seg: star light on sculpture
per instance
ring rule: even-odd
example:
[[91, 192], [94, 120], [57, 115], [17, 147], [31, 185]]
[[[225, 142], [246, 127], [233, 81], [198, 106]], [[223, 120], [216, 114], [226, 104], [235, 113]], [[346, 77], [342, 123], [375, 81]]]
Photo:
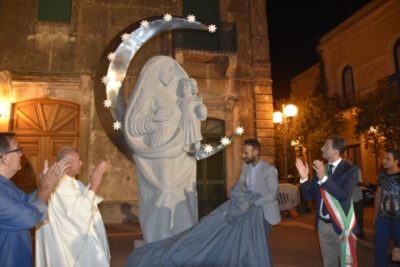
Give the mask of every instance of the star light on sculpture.
[[106, 108], [111, 108], [112, 106], [112, 100], [110, 99], [106, 99], [105, 101], [104, 99], [103, 106]]
[[149, 24], [150, 23], [146, 20], [142, 20], [140, 23], [141, 27], [146, 28], [148, 28]]
[[110, 61], [114, 60], [116, 56], [117, 55], [113, 52], [112, 52], [110, 53], [109, 53], [107, 57], [109, 60]]
[[[100, 105], [96, 105], [96, 108], [103, 106], [109, 110], [114, 120], [107, 123], [108, 127], [113, 126], [114, 130], [119, 130], [124, 128], [123, 121], [124, 106], [119, 106], [119, 103], [124, 103], [121, 96], [124, 94], [119, 94], [129, 64], [119, 64], [130, 62], [140, 47], [154, 36], [161, 33], [169, 30], [182, 29], [192, 29], [208, 31], [211, 29], [212, 33], [216, 31], [215, 25], [205, 25], [197, 21], [194, 15], [190, 14], [185, 18], [177, 18], [169, 13], [165, 13], [156, 19], [144, 19], [135, 25], [135, 29], [131, 33], [123, 31], [119, 37], [122, 41], [115, 51], [108, 51], [102, 60], [108, 61], [109, 65], [107, 73], [102, 77], [99, 71], [96, 75], [100, 75], [100, 79], [106, 90], [106, 98], [97, 99], [99, 94], [95, 94], [96, 100], [100, 102]], [[224, 149], [224, 145], [213, 144], [196, 151], [196, 160], [204, 159]], [[115, 136], [108, 131], [106, 132], [121, 151], [120, 145], [121, 141], [115, 142]], [[232, 142], [232, 136], [228, 136], [229, 140]], [[124, 152], [125, 155], [125, 147]]]
[[208, 144], [204, 147], [204, 151], [208, 154], [211, 154], [213, 150], [213, 147], [209, 144]]
[[131, 34], [125, 33], [121, 35], [121, 40], [123, 41], [127, 41], [129, 39], [130, 35]]
[[189, 14], [187, 17], [188, 22], [195, 22], [195, 16], [193, 14]]
[[226, 146], [230, 144], [231, 142], [229, 138], [227, 137], [223, 137], [222, 139], [221, 137], [220, 143], [224, 146]]
[[172, 20], [172, 18], [171, 14], [167, 13], [163, 16], [164, 21], [167, 22], [168, 22]]
[[216, 32], [217, 28], [214, 24], [210, 24], [212, 25], [209, 25], [208, 30], [211, 34], [212, 33]]
[[110, 80], [108, 80], [107, 84], [107, 88], [109, 88], [115, 90], [120, 88], [122, 84], [121, 83], [120, 81]]
[[115, 121], [113, 124], [113, 129], [117, 131], [121, 129], [122, 127], [122, 123], [118, 121]]
[[244, 132], [244, 128], [240, 126], [235, 129], [235, 134], [241, 136]]
[[102, 83], [106, 85], [108, 83], [109, 79], [107, 76], [103, 76], [101, 80], [102, 80]]

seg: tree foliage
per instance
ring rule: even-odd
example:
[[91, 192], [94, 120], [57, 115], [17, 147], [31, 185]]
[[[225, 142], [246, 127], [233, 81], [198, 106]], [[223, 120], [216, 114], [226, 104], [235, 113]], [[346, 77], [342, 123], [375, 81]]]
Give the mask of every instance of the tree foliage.
[[293, 120], [291, 128], [291, 138], [298, 140], [300, 145], [306, 147], [310, 159], [320, 158], [321, 153], [320, 150], [328, 136], [333, 134], [337, 134], [344, 129], [344, 120], [335, 99], [326, 97], [321, 94], [315, 94], [304, 99], [293, 99], [299, 110], [298, 116]]
[[[315, 93], [316, 94], [300, 99], [292, 98], [290, 101], [298, 107], [298, 115], [289, 122], [288, 121], [287, 133], [288, 165], [289, 173], [296, 173], [294, 166], [294, 157], [295, 159], [294, 149], [291, 145], [292, 141], [298, 142], [299, 145], [306, 148], [308, 160], [311, 160], [321, 158], [321, 154], [320, 150], [329, 135], [340, 133], [344, 128], [344, 120], [338, 107], [337, 102], [334, 98], [329, 98], [321, 94]], [[278, 159], [282, 158], [279, 154], [283, 149], [283, 127], [276, 127], [276, 146], [278, 154]]]
[[356, 136], [365, 140], [365, 146], [377, 156], [383, 148], [391, 147], [400, 148], [400, 97], [397, 85], [395, 84], [390, 85], [386, 82], [381, 82], [376, 90], [371, 94], [359, 101], [356, 105], [356, 111], [355, 120], [356, 118], [355, 132]]

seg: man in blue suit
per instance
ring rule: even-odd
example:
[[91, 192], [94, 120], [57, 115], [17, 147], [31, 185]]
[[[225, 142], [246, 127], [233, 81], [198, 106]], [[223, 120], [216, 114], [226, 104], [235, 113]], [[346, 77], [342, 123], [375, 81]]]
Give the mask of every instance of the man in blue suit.
[[36, 224], [47, 218], [47, 202], [51, 193], [57, 186], [58, 182], [64, 171], [70, 164], [65, 160], [53, 164], [49, 169], [45, 163], [45, 167], [48, 170], [43, 173], [38, 186], [38, 190], [30, 194], [23, 192], [10, 180], [21, 167], [20, 161], [22, 155], [22, 151], [13, 133], [0, 133], [0, 265], [7, 267], [22, 267], [33, 266], [30, 229], [34, 228]]
[[352, 215], [352, 202], [351, 197], [358, 180], [359, 169], [358, 168], [342, 158], [344, 152], [346, 147], [346, 142], [341, 136], [329, 136], [321, 150], [322, 156], [328, 163], [327, 169], [321, 160], [314, 160], [312, 166], [315, 171], [311, 181], [308, 180], [309, 170], [308, 163], [304, 164], [300, 159], [296, 159], [296, 167], [300, 175], [300, 182], [304, 197], [308, 200], [316, 199], [316, 223], [321, 250], [323, 261], [325, 267], [329, 266], [336, 267], [339, 265], [340, 248], [340, 235], [343, 229], [338, 223], [333, 206], [322, 196], [322, 194], [332, 196], [332, 199], [336, 199], [346, 215], [350, 212]]

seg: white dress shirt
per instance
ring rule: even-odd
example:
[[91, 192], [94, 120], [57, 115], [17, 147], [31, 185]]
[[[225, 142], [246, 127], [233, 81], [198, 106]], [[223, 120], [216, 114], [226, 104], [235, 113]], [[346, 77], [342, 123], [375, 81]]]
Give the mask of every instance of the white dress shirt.
[[261, 161], [258, 161], [256, 165], [250, 164], [249, 165], [248, 169], [247, 167], [246, 179], [247, 187], [249, 191], [253, 191], [255, 190], [255, 186], [256, 172], [257, 168], [260, 164], [258, 163]]

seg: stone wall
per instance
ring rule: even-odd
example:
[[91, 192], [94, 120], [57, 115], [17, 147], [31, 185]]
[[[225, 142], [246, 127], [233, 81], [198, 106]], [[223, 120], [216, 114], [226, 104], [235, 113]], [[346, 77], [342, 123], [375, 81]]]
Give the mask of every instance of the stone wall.
[[[1, 0], [0, 5], [0, 29], [2, 33], [0, 40], [0, 71], [0, 84], [3, 100], [13, 103], [25, 99], [47, 97], [65, 100], [80, 104], [81, 108], [79, 149], [86, 164], [81, 177], [84, 181], [87, 174], [88, 164], [95, 164], [104, 159], [111, 163], [110, 169], [106, 173], [99, 193], [105, 200], [101, 207], [106, 222], [119, 222], [136, 216], [138, 199], [134, 164], [123, 155], [110, 141], [103, 129], [96, 111], [94, 99], [97, 88], [94, 88], [94, 76], [99, 67], [102, 54], [112, 52], [104, 50], [114, 38], [121, 35], [122, 30], [143, 19], [168, 13], [175, 15], [182, 15], [182, 0], [132, 0], [120, 1], [98, 0], [73, 0], [71, 23], [53, 23], [37, 21], [38, 1], [29, 1]], [[236, 23], [238, 51], [230, 54], [206, 53], [173, 50], [171, 33], [161, 34], [145, 44], [132, 61], [124, 84], [125, 96], [129, 95], [143, 65], [152, 56], [161, 54], [173, 56], [182, 64], [190, 76], [198, 80], [201, 95], [209, 108], [211, 117], [225, 120], [226, 135], [232, 134], [235, 127], [242, 126], [246, 129], [246, 135], [238, 139], [227, 150], [227, 188], [229, 189], [238, 177], [242, 161], [241, 156], [241, 143], [245, 137], [258, 137], [263, 145], [263, 157], [270, 161], [274, 161], [271, 78], [269, 56], [269, 44], [266, 20], [265, 0], [220, 0], [220, 21]], [[5, 75], [7, 79], [1, 79]]]

